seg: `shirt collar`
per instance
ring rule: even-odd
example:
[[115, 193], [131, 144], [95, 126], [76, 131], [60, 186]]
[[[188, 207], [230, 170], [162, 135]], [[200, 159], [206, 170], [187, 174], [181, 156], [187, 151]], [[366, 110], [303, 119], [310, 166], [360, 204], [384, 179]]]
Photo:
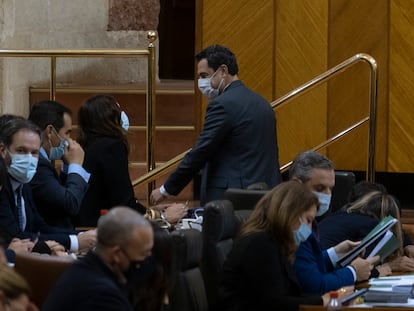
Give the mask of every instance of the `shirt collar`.
[[21, 185], [23, 184], [17, 181], [12, 178], [10, 178], [10, 180], [13, 192], [15, 192], [17, 188]]
[[40, 147], [39, 151], [42, 156], [49, 161], [50, 161], [50, 160], [45, 149], [42, 147]]

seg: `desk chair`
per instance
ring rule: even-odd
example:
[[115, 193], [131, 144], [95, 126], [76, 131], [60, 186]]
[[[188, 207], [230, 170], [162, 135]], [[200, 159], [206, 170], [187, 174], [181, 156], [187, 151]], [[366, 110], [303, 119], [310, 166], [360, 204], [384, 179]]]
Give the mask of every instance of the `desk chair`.
[[15, 264], [14, 269], [27, 280], [31, 288], [31, 299], [40, 309], [50, 290], [56, 283], [65, 270], [73, 263], [74, 259], [71, 257], [61, 257], [46, 255], [35, 253], [18, 253], [15, 258]]
[[348, 196], [352, 189], [355, 184], [355, 175], [353, 172], [345, 171], [335, 171], [335, 185], [332, 191], [332, 195], [330, 207], [330, 211], [333, 212], [343, 207], [348, 201]]
[[246, 189], [228, 188], [224, 194], [224, 199], [231, 201], [233, 205], [234, 210], [253, 210], [258, 201], [269, 191], [265, 190], [254, 190]]
[[208, 203], [205, 207], [203, 218], [203, 229], [202, 233], [203, 241], [203, 249], [201, 263], [201, 268], [206, 289], [208, 302], [211, 310], [215, 310], [216, 297], [220, 279], [223, 264], [233, 245], [233, 240], [238, 233], [241, 222], [247, 219], [252, 210], [244, 210], [234, 211], [232, 203], [227, 200], [216, 200]]
[[173, 266], [176, 271], [176, 275], [173, 289], [170, 295], [170, 300], [169, 311], [208, 311], [208, 304], [203, 280], [200, 268], [202, 241], [201, 232], [193, 229], [174, 230], [172, 234], [174, 257], [174, 262]]

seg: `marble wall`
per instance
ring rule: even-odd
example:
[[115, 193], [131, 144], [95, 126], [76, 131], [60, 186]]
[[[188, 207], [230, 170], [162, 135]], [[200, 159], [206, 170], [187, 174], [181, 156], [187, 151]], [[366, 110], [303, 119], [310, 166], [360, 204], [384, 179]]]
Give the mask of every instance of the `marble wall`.
[[[51, 1], [43, 0], [0, 0], [0, 49], [81, 49], [122, 48], [141, 49], [147, 46], [147, 30], [157, 29], [159, 9], [159, 0], [55, 0]], [[146, 80], [146, 61], [143, 57], [139, 59], [67, 58], [57, 59], [57, 79], [58, 85], [88, 84], [95, 85], [122, 83], [132, 83]], [[0, 58], [0, 113], [13, 113], [27, 116], [29, 108], [29, 87], [33, 85], [48, 85], [50, 70], [50, 60], [46, 58]]]

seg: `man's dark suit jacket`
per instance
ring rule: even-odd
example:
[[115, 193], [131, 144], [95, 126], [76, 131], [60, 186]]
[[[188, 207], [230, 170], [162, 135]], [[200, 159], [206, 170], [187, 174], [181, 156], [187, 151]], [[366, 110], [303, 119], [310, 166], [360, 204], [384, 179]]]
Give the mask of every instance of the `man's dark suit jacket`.
[[59, 176], [55, 168], [49, 160], [40, 155], [37, 170], [30, 184], [32, 191], [34, 200], [40, 214], [49, 225], [72, 229], [74, 228], [71, 218], [77, 215], [80, 209], [83, 197], [87, 189], [88, 185], [81, 176], [75, 173], [68, 174], [62, 173]]
[[272, 188], [282, 180], [279, 169], [275, 114], [269, 103], [259, 95], [246, 88], [241, 81], [237, 80], [231, 83], [224, 92], [208, 104], [203, 129], [194, 147], [185, 157], [178, 167], [169, 177], [164, 186], [167, 192], [172, 195], [177, 195], [191, 180], [200, 170], [204, 168], [202, 177], [201, 200], [202, 205], [212, 200], [223, 199], [225, 190], [229, 188], [246, 188], [250, 185], [257, 182], [265, 182]]
[[109, 209], [118, 205], [128, 206], [143, 214], [146, 210], [136, 199], [129, 175], [128, 162], [128, 152], [126, 147], [121, 140], [107, 137], [101, 137], [83, 147], [85, 152], [84, 167], [91, 175], [89, 182], [89, 186], [85, 194], [76, 222], [76, 226], [96, 226], [98, 218], [100, 217], [100, 210]]
[[2, 231], [7, 235], [6, 239], [8, 243], [15, 237], [23, 239], [28, 238], [35, 240], [37, 239], [41, 241], [50, 240], [54, 240], [65, 246], [68, 250], [70, 247], [70, 241], [69, 234], [76, 234], [76, 232], [47, 225], [43, 218], [40, 215], [33, 200], [31, 189], [27, 183], [23, 185], [22, 195], [25, 201], [26, 221], [26, 227], [24, 231], [20, 230], [18, 219], [18, 214], [14, 195], [11, 184], [8, 178], [0, 193], [0, 226], [2, 227]]
[[89, 252], [84, 258], [74, 263], [64, 274], [50, 293], [42, 307], [42, 311], [75, 311], [87, 311], [91, 310], [110, 311], [132, 311], [133, 309], [127, 299], [126, 291], [118, 283], [114, 274], [102, 261], [95, 253]]

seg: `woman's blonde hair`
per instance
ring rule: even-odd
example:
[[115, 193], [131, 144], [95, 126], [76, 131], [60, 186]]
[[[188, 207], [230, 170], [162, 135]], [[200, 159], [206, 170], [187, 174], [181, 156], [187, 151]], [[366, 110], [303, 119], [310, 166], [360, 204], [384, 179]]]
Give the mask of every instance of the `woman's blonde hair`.
[[6, 300], [13, 300], [19, 298], [22, 294], [30, 295], [30, 289], [28, 284], [26, 280], [20, 275], [10, 267], [6, 265], [0, 265], [0, 292], [2, 292], [3, 296]]
[[397, 238], [400, 242], [400, 246], [398, 252], [397, 250], [396, 255], [403, 255], [403, 247], [402, 230], [400, 222], [400, 212], [399, 207], [396, 201], [393, 196], [385, 192], [379, 191], [373, 191], [366, 194], [351, 204], [347, 209], [347, 213], [358, 213], [367, 215], [372, 217], [379, 221], [380, 221], [387, 216], [392, 216], [399, 221], [393, 226], [392, 231]]
[[292, 228], [303, 213], [307, 211], [313, 206], [319, 207], [319, 201], [315, 194], [309, 190], [300, 182], [293, 180], [281, 183], [264, 196], [257, 204], [249, 218], [244, 224], [241, 229], [241, 236], [257, 232], [268, 232], [275, 238], [280, 245], [283, 253], [292, 260], [296, 249]]

